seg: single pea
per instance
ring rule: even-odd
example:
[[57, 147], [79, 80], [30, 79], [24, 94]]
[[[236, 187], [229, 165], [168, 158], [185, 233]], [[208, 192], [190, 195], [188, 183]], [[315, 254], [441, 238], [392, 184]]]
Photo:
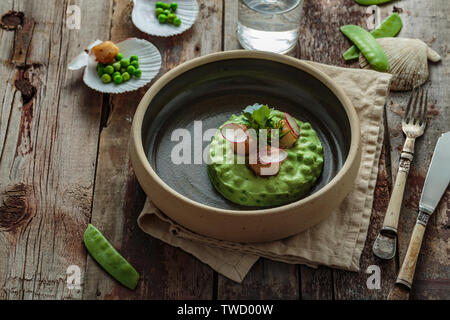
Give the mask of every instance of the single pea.
[[301, 166], [300, 167], [301, 174], [302, 172], [303, 174], [308, 176], [309, 175], [310, 175], [312, 171], [310, 167], [308, 166], [303, 165]]
[[120, 61], [121, 67], [125, 68], [129, 66], [130, 64], [130, 60], [128, 59], [123, 59]]
[[164, 8], [164, 3], [161, 1], [157, 1], [155, 4], [155, 8]]
[[168, 19], [167, 19], [169, 23], [173, 23], [175, 18], [177, 17], [176, 14], [172, 13], [171, 12], [168, 16]]
[[118, 62], [119, 61], [123, 59], [123, 54], [119, 52], [116, 56], [115, 58]]
[[175, 12], [177, 10], [178, 6], [179, 5], [175, 2], [171, 2], [173, 3], [170, 3], [170, 8], [172, 12]]
[[181, 25], [181, 19], [178, 17], [176, 17], [173, 22], [173, 25], [177, 26], [177, 27]]
[[167, 9], [168, 10], [164, 10], [163, 13], [164, 14], [167, 16], [171, 13], [171, 11]]
[[114, 73], [114, 67], [110, 65], [109, 65], [104, 68], [104, 72], [110, 75]]
[[105, 73], [104, 71], [104, 67], [102, 66], [98, 66], [97, 68], [97, 72], [100, 77]]
[[123, 74], [122, 72], [122, 77], [124, 82], [130, 80], [131, 77], [129, 73], [128, 72], [124, 72]]
[[322, 166], [323, 162], [323, 158], [317, 158], [316, 160], [316, 164], [318, 167]]
[[122, 271], [121, 265], [121, 261], [120, 256], [114, 255], [114, 253], [111, 257], [111, 262], [119, 266], [119, 270]]
[[155, 9], [155, 14], [157, 18], [160, 14], [162, 14], [164, 10], [165, 9], [160, 8], [156, 8], [158, 9]]
[[165, 10], [169, 10], [170, 8], [170, 4], [163, 2], [162, 4], [162, 8]]
[[121, 66], [120, 62], [114, 62], [116, 63], [112, 63], [114, 64], [112, 65], [115, 71], [119, 71], [121, 67]]
[[158, 17], [159, 22], [162, 23], [166, 23], [167, 19], [167, 16], [164, 14], [160, 14]]
[[118, 71], [114, 72], [112, 75], [113, 80], [115, 76], [120, 75], [122, 74]]
[[[400, 17], [397, 13], [394, 13], [388, 17], [383, 21], [381, 23], [378, 27], [370, 32], [375, 38], [392, 37], [396, 36], [402, 28], [402, 21]], [[350, 60], [359, 58], [359, 49], [354, 45], [344, 52], [343, 56], [345, 60]]]
[[310, 165], [314, 163], [314, 159], [311, 155], [307, 154], [306, 154], [303, 159], [304, 163]]
[[136, 69], [133, 75], [136, 77], [140, 77], [142, 74], [142, 73], [141, 69]]
[[103, 74], [101, 78], [103, 83], [110, 83], [111, 81], [111, 77], [110, 75], [105, 73], [106, 74]]
[[321, 145], [317, 145], [317, 147], [316, 152], [320, 154], [323, 153], [323, 147]]
[[132, 55], [130, 58], [130, 62], [137, 61], [139, 60], [138, 56], [136, 55]]
[[354, 25], [346, 25], [341, 27], [341, 32], [351, 40], [358, 48], [371, 65], [378, 71], [387, 71], [389, 68], [389, 63], [385, 53], [383, 49], [373, 36], [368, 32], [364, 29], [358, 26]]
[[101, 63], [97, 63], [96, 68], [98, 72], [99, 69], [103, 69], [104, 67], [105, 66]]
[[131, 65], [127, 67], [127, 72], [132, 75], [132, 73], [133, 75], [136, 69], [134, 66]]
[[302, 125], [301, 123], [301, 129], [304, 130], [310, 130], [312, 127], [310, 123], [306, 122], [305, 121]]
[[136, 68], [136, 69], [139, 68], [139, 62], [135, 60], [130, 63], [130, 64]]
[[128, 70], [125, 68], [121, 68], [120, 71], [121, 75], [122, 74]]
[[[97, 228], [89, 224], [84, 234], [83, 240], [86, 247], [91, 256], [112, 276], [123, 285], [133, 290], [137, 285], [139, 278], [139, 274], [131, 265], [128, 261], [123, 258], [100, 232]], [[94, 240], [99, 237], [101, 241], [96, 241]], [[94, 230], [95, 233], [91, 232]], [[105, 248], [105, 243], [107, 244]]]
[[115, 76], [114, 75], [113, 79], [116, 84], [121, 84], [123, 81], [123, 79], [121, 75], [119, 74]]

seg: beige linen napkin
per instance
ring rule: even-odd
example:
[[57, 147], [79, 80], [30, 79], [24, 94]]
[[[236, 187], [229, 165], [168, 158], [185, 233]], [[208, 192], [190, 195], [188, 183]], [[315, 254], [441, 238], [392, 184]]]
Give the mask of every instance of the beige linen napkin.
[[374, 189], [378, 172], [378, 165], [383, 137], [383, 110], [391, 78], [389, 74], [366, 70], [343, 68], [308, 62], [328, 75], [344, 90], [352, 101], [360, 119], [362, 143], [362, 159], [358, 175], [353, 189], [340, 206], [328, 218], [317, 225], [299, 234], [278, 241], [248, 244], [227, 242], [206, 237], [190, 231], [171, 220], [153, 205], [148, 199], [138, 219], [138, 224], [143, 231], [169, 244], [180, 248], [190, 253], [223, 275], [237, 282], [241, 282], [254, 263], [261, 257], [293, 264], [305, 264], [312, 267], [323, 265], [353, 271], [359, 271], [359, 262], [367, 234], [372, 208]]

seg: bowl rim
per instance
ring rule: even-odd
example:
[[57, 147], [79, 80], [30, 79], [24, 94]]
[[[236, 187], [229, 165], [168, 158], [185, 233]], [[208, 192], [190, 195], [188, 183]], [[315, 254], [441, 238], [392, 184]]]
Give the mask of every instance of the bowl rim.
[[[360, 140], [360, 128], [359, 119], [353, 104], [341, 87], [336, 84], [328, 75], [304, 61], [291, 57], [275, 53], [259, 51], [239, 50], [226, 51], [218, 52], [195, 58], [183, 63], [172, 69], [160, 77], [147, 91], [141, 100], [136, 110], [133, 120], [131, 130], [131, 140], [130, 147], [133, 147], [137, 157], [146, 173], [162, 188], [173, 196], [181, 199], [196, 208], [202, 210], [214, 211], [214, 213], [230, 216], [254, 216], [281, 213], [295, 209], [303, 204], [317, 200], [336, 186], [359, 158]], [[219, 208], [200, 203], [185, 196], [173, 189], [161, 179], [153, 169], [149, 162], [145, 153], [142, 138], [142, 127], [144, 116], [151, 101], [163, 87], [178, 76], [194, 68], [210, 63], [229, 59], [254, 59], [267, 60], [284, 64], [294, 67], [311, 75], [324, 84], [337, 98], [341, 103], [349, 120], [351, 133], [350, 148], [346, 159], [342, 167], [336, 175], [323, 187], [309, 196], [293, 202], [273, 208], [269, 208], [250, 210], [235, 210]]]

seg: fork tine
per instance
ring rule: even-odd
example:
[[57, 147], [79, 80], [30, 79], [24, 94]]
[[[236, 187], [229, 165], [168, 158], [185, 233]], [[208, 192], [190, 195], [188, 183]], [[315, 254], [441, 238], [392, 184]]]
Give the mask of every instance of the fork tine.
[[425, 93], [425, 98], [423, 104], [423, 111], [421, 117], [420, 124], [426, 124], [427, 120], [427, 116], [428, 102], [428, 90], [426, 90]]
[[422, 112], [421, 111], [420, 109], [422, 101], [419, 101], [422, 91], [419, 86], [419, 88], [418, 87], [416, 95], [414, 98], [413, 110], [411, 113], [411, 121], [409, 121], [413, 124], [415, 124], [417, 120], [417, 114]]
[[[419, 91], [417, 95], [414, 107], [413, 122], [413, 124], [419, 124], [420, 120], [421, 121], [423, 102], [423, 98], [424, 92], [423, 88], [419, 88]], [[419, 103], [419, 99], [420, 97], [420, 101]]]
[[410, 113], [412, 101], [414, 96], [415, 96], [416, 88], [413, 88], [413, 90], [410, 96], [406, 109], [404, 113], [403, 119], [405, 122], [409, 122], [410, 117]]
[[420, 93], [420, 88], [417, 88], [414, 93], [414, 95], [412, 104], [410, 114], [408, 118], [408, 123], [414, 123], [415, 119], [416, 108], [417, 106]]

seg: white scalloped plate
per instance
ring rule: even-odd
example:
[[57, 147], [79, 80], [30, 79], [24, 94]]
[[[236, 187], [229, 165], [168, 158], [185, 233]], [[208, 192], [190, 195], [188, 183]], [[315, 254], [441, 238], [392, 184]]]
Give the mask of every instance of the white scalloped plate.
[[110, 83], [104, 84], [98, 75], [96, 69], [97, 62], [94, 55], [90, 53], [90, 49], [103, 41], [97, 40], [88, 47], [89, 54], [85, 51], [75, 58], [69, 65], [69, 70], [76, 70], [86, 66], [83, 76], [83, 80], [87, 86], [97, 91], [105, 93], [122, 93], [136, 90], [148, 84], [159, 72], [162, 62], [161, 56], [157, 48], [151, 43], [143, 39], [130, 38], [123, 41], [116, 43], [124, 57], [128, 58], [132, 55], [137, 55], [139, 58], [139, 68], [143, 71], [140, 78], [133, 77], [128, 81], [121, 84]]
[[[197, 17], [199, 11], [197, 1], [195, 0], [177, 0], [178, 6], [176, 13], [181, 20], [181, 25], [177, 27], [171, 24], [160, 24], [155, 14], [155, 6], [156, 0], [133, 0], [134, 4], [132, 15], [132, 21], [137, 28], [143, 32], [155, 36], [167, 37], [180, 34], [189, 29], [194, 23]], [[171, 2], [170, 0], [165, 2]]]

